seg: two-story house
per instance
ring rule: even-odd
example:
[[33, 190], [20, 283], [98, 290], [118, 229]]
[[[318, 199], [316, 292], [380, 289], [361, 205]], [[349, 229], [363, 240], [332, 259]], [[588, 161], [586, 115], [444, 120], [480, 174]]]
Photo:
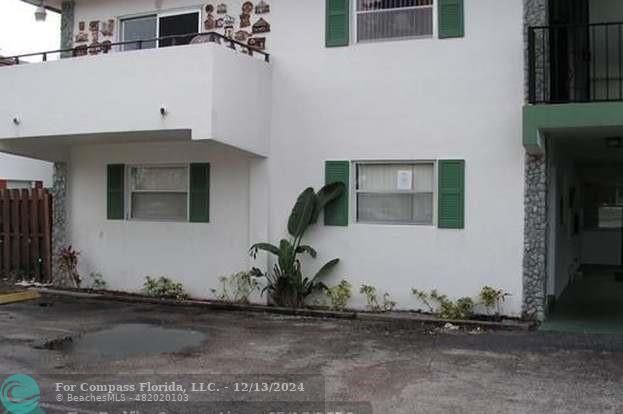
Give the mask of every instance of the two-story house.
[[[321, 258], [342, 258], [331, 280], [347, 279], [356, 287], [366, 282], [391, 295], [401, 308], [420, 308], [410, 289], [436, 289], [453, 297], [476, 295], [485, 284], [511, 292], [503, 310], [512, 315], [544, 316], [548, 297], [559, 297], [580, 264], [620, 264], [621, 252], [617, 183], [590, 185], [593, 179], [615, 165], [623, 140], [621, 94], [621, 25], [605, 22], [623, 20], [623, 11], [616, 0], [382, 0], [134, 0], [45, 0], [45, 6], [62, 13], [63, 52], [13, 58], [16, 64], [0, 68], [0, 87], [8, 98], [0, 102], [0, 149], [53, 161], [59, 179], [55, 194], [57, 244], [70, 243], [81, 251], [81, 271], [102, 273], [112, 289], [139, 290], [145, 276], [167, 275], [182, 282], [193, 296], [205, 297], [221, 275], [268, 263], [264, 256], [258, 264], [247, 255], [252, 242], [281, 239], [292, 203], [303, 188], [341, 180], [349, 189], [308, 237]], [[362, 308], [365, 299], [355, 296], [352, 304]]]

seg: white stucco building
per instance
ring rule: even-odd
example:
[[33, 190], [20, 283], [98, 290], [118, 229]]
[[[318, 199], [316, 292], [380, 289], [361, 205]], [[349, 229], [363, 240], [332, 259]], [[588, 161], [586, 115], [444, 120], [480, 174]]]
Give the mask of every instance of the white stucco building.
[[[194, 297], [208, 297], [219, 276], [256, 266], [267, 268], [267, 258], [252, 261], [247, 252], [252, 242], [278, 240], [285, 234], [288, 215], [297, 195], [307, 186], [318, 188], [328, 181], [344, 180], [349, 191], [307, 238], [319, 253], [318, 263], [337, 256], [342, 260], [327, 282], [348, 279], [355, 288], [366, 282], [391, 295], [401, 309], [420, 308], [410, 289], [437, 290], [452, 297], [475, 296], [485, 284], [510, 292], [503, 311], [511, 315], [543, 315], [547, 296], [559, 296], [568, 281], [557, 282], [553, 268], [546, 272], [547, 245], [547, 226], [532, 216], [531, 195], [547, 192], [526, 180], [542, 155], [549, 130], [551, 117], [530, 112], [554, 107], [530, 99], [538, 81], [532, 76], [525, 25], [548, 25], [546, 1], [498, 0], [271, 0], [257, 1], [133, 0], [46, 0], [46, 5], [63, 13], [64, 46], [75, 49], [59, 60], [22, 64], [0, 68], [0, 89], [10, 98], [0, 101], [0, 149], [47, 160], [67, 166], [67, 242], [81, 250], [81, 271], [101, 273], [112, 289], [139, 290], [146, 275], [165, 275], [182, 282]], [[181, 36], [198, 31], [230, 35], [241, 44], [232, 44], [219, 36]], [[363, 308], [364, 298], [355, 294], [350, 305]], [[250, 55], [244, 45], [259, 47]]]

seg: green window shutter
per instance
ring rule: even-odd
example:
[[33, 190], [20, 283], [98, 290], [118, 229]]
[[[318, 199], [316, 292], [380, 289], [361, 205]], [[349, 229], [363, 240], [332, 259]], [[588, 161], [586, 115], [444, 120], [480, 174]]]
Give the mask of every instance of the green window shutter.
[[325, 207], [324, 218], [325, 225], [332, 226], [348, 226], [349, 218], [349, 173], [350, 165], [349, 161], [326, 161], [325, 166], [325, 183], [328, 184], [336, 182], [341, 182], [345, 184], [346, 190], [339, 198], [330, 203]]
[[125, 193], [124, 191], [125, 185], [125, 166], [122, 164], [112, 164], [107, 166], [107, 220], [124, 220]]
[[464, 37], [464, 0], [438, 0], [439, 38], [455, 38]]
[[349, 42], [350, 3], [349, 0], [326, 0], [326, 47], [333, 47], [348, 46]]
[[203, 223], [209, 223], [210, 187], [210, 164], [206, 163], [194, 163], [190, 165], [190, 198], [189, 205], [190, 222]]
[[465, 170], [465, 160], [439, 160], [438, 187], [438, 227], [450, 229], [464, 229]]

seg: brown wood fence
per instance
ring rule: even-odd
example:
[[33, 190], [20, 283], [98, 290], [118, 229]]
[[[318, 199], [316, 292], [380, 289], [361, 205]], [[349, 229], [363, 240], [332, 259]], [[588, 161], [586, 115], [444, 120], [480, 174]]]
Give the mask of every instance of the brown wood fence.
[[51, 240], [52, 226], [52, 197], [47, 189], [14, 189], [10, 190], [0, 190], [0, 272], [6, 276], [12, 273], [18, 273], [29, 279], [34, 278], [39, 281], [51, 281], [52, 275], [52, 244]]

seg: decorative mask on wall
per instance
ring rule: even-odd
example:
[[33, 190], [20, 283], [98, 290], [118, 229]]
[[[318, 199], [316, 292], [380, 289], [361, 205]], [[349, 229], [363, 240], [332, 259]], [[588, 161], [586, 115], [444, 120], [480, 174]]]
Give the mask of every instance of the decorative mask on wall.
[[260, 17], [258, 21], [253, 24], [252, 28], [252, 32], [253, 34], [266, 33], [270, 32], [270, 25], [264, 18]]
[[204, 27], [205, 31], [211, 31], [215, 29], [216, 27], [216, 21], [214, 17], [210, 14], [208, 14], [204, 22]]
[[242, 13], [247, 15], [251, 15], [253, 12], [254, 7], [252, 2], [251, 1], [247, 1], [243, 3], [242, 8]]
[[101, 34], [106, 37], [110, 37], [113, 36], [114, 32], [115, 24], [115, 20], [113, 19], [108, 19], [107, 21], [102, 23], [102, 25]]
[[100, 25], [100, 21], [99, 20], [89, 21], [89, 31], [94, 32], [99, 32]]
[[[247, 52], [252, 53], [250, 49], [265, 50], [269, 39], [261, 34], [271, 33], [271, 27], [268, 16], [271, 11], [270, 0], [259, 0], [255, 1], [243, 0], [240, 3], [229, 0], [222, 0], [219, 2], [212, 0], [204, 8], [204, 25], [206, 31], [215, 31], [222, 34], [226, 37], [241, 43], [248, 45]], [[240, 14], [234, 18], [227, 13], [238, 6], [236, 5], [240, 5]], [[258, 37], [253, 37], [256, 35], [261, 35]]]
[[244, 43], [245, 42], [251, 37], [251, 33], [248, 32], [244, 30], [239, 30], [234, 34], [234, 38], [236, 41]]
[[252, 37], [250, 38], [249, 38], [247, 43], [250, 47], [261, 50], [265, 50], [266, 42], [266, 38], [264, 37]]
[[240, 15], [240, 27], [243, 28], [248, 27], [251, 25], [250, 20], [251, 16], [243, 13], [243, 14]]
[[255, 13], [258, 14], [265, 14], [270, 13], [270, 5], [263, 0], [262, 0], [256, 5], [255, 9]]

